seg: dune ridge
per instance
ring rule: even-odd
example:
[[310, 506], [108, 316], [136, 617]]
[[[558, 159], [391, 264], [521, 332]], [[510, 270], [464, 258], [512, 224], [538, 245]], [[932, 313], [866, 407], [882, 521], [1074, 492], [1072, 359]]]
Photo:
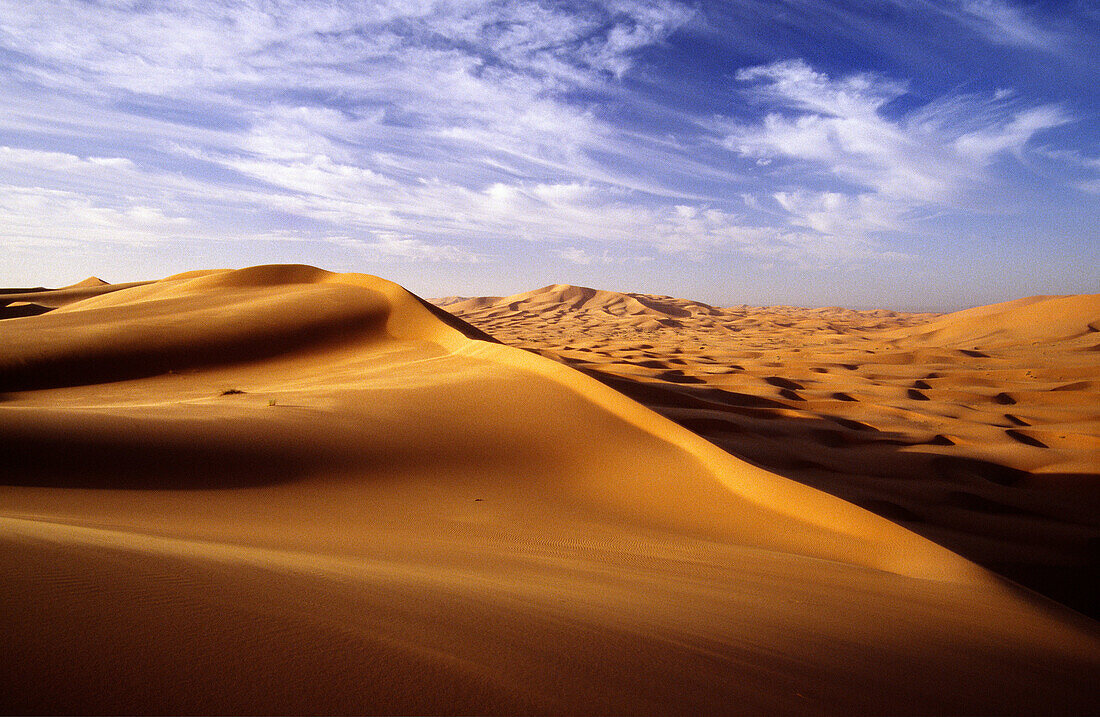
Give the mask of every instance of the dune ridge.
[[[0, 320], [0, 526], [5, 630], [22, 659], [3, 664], [6, 711], [271, 712], [859, 712], [1075, 711], [1099, 704], [1089, 676], [1100, 662], [1096, 624], [1000, 580], [972, 563], [869, 511], [742, 461], [590, 376], [527, 351], [490, 341], [389, 281], [298, 266], [266, 266], [179, 276], [87, 297], [41, 315]], [[577, 306], [667, 315], [690, 308], [558, 288], [551, 291]], [[983, 680], [1005, 688], [973, 690]]]

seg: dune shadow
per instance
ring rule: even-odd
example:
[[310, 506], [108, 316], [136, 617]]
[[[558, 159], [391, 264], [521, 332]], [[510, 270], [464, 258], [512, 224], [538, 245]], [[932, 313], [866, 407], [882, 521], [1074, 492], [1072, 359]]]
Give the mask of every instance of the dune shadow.
[[[324, 476], [355, 476], [357, 480], [382, 481], [405, 474], [412, 466], [437, 466], [450, 462], [491, 466], [499, 460], [497, 442], [474, 445], [469, 441], [393, 442], [380, 438], [375, 428], [350, 429], [343, 423], [331, 429], [314, 425], [315, 416], [305, 412], [294, 422], [257, 416], [207, 421], [109, 418], [101, 421], [63, 420], [50, 425], [0, 424], [0, 486], [103, 490], [205, 491], [256, 488], [312, 480]], [[296, 406], [281, 404], [258, 409], [272, 416]], [[529, 449], [532, 460], [540, 454], [537, 448]]]
[[[703, 385], [678, 385], [674, 388], [666, 384], [644, 382], [607, 373], [590, 367], [566, 361], [568, 365], [586, 374], [648, 406], [733, 410], [742, 409], [751, 415], [770, 416], [770, 413], [760, 413], [758, 409], [787, 409], [786, 404], [775, 400]], [[537, 351], [542, 355], [562, 360], [549, 352]]]
[[53, 310], [53, 307], [44, 306], [31, 303], [27, 303], [29, 304], [0, 306], [0, 320], [41, 315]]
[[0, 296], [4, 295], [37, 293], [50, 291], [51, 290], [41, 286], [35, 287], [14, 288], [10, 287], [0, 288]]
[[797, 382], [778, 376], [771, 376], [763, 378], [763, 380], [770, 385], [785, 389], [796, 390], [800, 390], [805, 389], [803, 385]]
[[169, 336], [163, 341], [141, 345], [123, 344], [98, 346], [95, 352], [76, 352], [8, 366], [0, 371], [0, 392], [26, 391], [103, 383], [143, 378], [206, 367], [232, 365], [270, 358], [303, 350], [352, 343], [379, 331], [379, 316], [364, 314], [314, 324], [273, 326], [244, 338], [236, 335], [214, 336], [201, 341]]
[[0, 485], [95, 489], [144, 489], [169, 490], [226, 489], [261, 486], [292, 481], [319, 468], [323, 458], [300, 450], [281, 450], [270, 445], [247, 445], [222, 442], [186, 441], [172, 438], [136, 440], [127, 436], [108, 437], [67, 435], [61, 436], [0, 435], [0, 455], [5, 456], [0, 471]]
[[419, 303], [437, 318], [450, 327], [455, 329], [468, 338], [493, 343], [501, 343], [495, 338], [470, 324], [444, 309], [433, 304], [420, 297], [413, 294]]

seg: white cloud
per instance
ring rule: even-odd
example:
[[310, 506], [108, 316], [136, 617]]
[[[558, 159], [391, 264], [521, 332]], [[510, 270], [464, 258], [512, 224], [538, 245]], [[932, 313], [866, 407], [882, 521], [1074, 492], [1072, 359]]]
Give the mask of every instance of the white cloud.
[[[148, 114], [177, 112], [182, 104], [194, 115], [181, 124], [202, 125], [213, 119], [249, 127], [230, 147], [269, 159], [324, 154], [344, 163], [370, 146], [373, 151], [399, 151], [413, 159], [515, 159], [542, 170], [566, 175], [588, 148], [604, 146], [608, 130], [590, 111], [596, 100], [581, 102], [570, 96], [578, 90], [606, 92], [609, 81], [628, 72], [639, 49], [659, 42], [692, 17], [693, 11], [676, 1], [620, 0], [613, 3], [583, 2], [567, 7], [530, 0], [503, 2], [438, 1], [382, 3], [366, 0], [259, 3], [244, 2], [72, 3], [67, 0], [38, 0], [29, 4], [0, 3], [0, 47], [13, 51], [12, 76], [47, 90], [86, 97], [101, 106], [138, 100], [149, 105]], [[97, 121], [87, 110], [48, 122]], [[11, 87], [10, 95], [26, 94], [25, 88]]]
[[335, 243], [357, 250], [374, 259], [392, 259], [418, 261], [461, 263], [481, 263], [486, 260], [486, 256], [455, 245], [430, 243], [416, 238], [392, 232], [381, 231], [374, 233], [373, 239], [369, 240], [342, 237], [330, 239]]
[[872, 231], [896, 231], [902, 229], [897, 204], [873, 194], [847, 194], [831, 192], [798, 191], [794, 192], [775, 192], [773, 196], [776, 202], [790, 214], [792, 224], [812, 229], [824, 235], [840, 236], [845, 235], [863, 236]]
[[[37, 0], [33, 3], [6, 3], [0, 7], [0, 43], [37, 61], [23, 70], [62, 83], [65, 68], [78, 70], [69, 81], [98, 89], [114, 88], [160, 96], [231, 93], [235, 88], [297, 87], [346, 92], [349, 98], [420, 94], [424, 100], [437, 95], [440, 108], [453, 100], [477, 103], [488, 86], [521, 77], [537, 90], [571, 88], [581, 83], [599, 84], [601, 75], [620, 75], [630, 67], [635, 51], [660, 41], [691, 18], [694, 11], [680, 3], [621, 0], [612, 3], [584, 2], [567, 7], [527, 0], [504, 2], [437, 1], [433, 2], [380, 2], [360, 0], [261, 3], [245, 2], [72, 3], [67, 0]], [[480, 82], [482, 72], [496, 73], [488, 82]], [[420, 82], [407, 82], [411, 74]]]
[[955, 148], [961, 154], [979, 163], [986, 163], [997, 153], [1006, 151], [1019, 154], [1034, 134], [1039, 131], [1055, 127], [1068, 121], [1065, 113], [1055, 106], [1048, 105], [1021, 111], [998, 125], [965, 134], [955, 140]]
[[22, 172], [37, 171], [62, 172], [85, 171], [101, 168], [109, 170], [133, 169], [133, 161], [120, 157], [91, 157], [83, 158], [67, 153], [0, 146], [0, 168], [15, 170]]
[[[632, 67], [637, 50], [661, 41], [695, 13], [678, 1], [624, 0], [556, 5], [535, 0], [396, 2], [310, 0], [296, 3], [164, 2], [71, 3], [66, 0], [38, 0], [29, 4], [0, 3], [0, 48], [12, 51], [0, 76], [0, 104], [13, 107], [0, 129], [103, 141], [172, 154], [200, 185], [212, 164], [244, 177], [222, 177], [207, 184], [231, 183], [227, 196], [243, 196], [242, 187], [264, 194], [267, 206], [333, 222], [345, 217], [388, 229], [401, 211], [424, 217], [419, 199], [448, 213], [479, 203], [485, 186], [498, 181], [563, 185], [577, 180], [632, 184], [589, 157], [589, 153], [613, 151], [624, 157], [646, 156], [595, 115], [596, 100]], [[217, 193], [194, 186], [172, 194], [173, 202]], [[67, 177], [41, 184], [76, 189]], [[576, 91], [585, 90], [594, 99], [576, 100]], [[51, 93], [63, 111], [41, 99]], [[436, 223], [461, 223], [435, 215]], [[647, 190], [668, 191], [657, 182]]]
[[186, 218], [166, 216], [160, 208], [139, 204], [120, 204], [112, 207], [95, 203], [85, 196], [71, 192], [0, 184], [0, 213], [4, 242], [12, 245], [41, 246], [74, 245], [87, 242], [136, 244], [162, 242], [180, 237], [189, 224]]
[[[0, 208], [9, 241], [36, 245], [84, 240], [113, 244], [144, 244], [187, 237], [211, 240], [313, 240], [340, 243], [375, 259], [483, 264], [494, 257], [463, 245], [473, 236], [482, 244], [520, 240], [567, 246], [553, 252], [573, 263], [611, 265], [651, 260], [628, 247], [641, 247], [687, 258], [729, 252], [811, 266], [874, 256], [878, 249], [864, 242], [812, 241], [806, 231], [751, 225], [740, 215], [697, 204], [643, 204], [630, 192], [605, 185], [577, 182], [494, 182], [479, 190], [435, 178], [404, 184], [370, 169], [338, 162], [326, 155], [294, 151], [271, 157], [244, 158], [236, 153], [209, 153], [197, 157], [264, 181], [263, 188], [231, 189], [185, 180], [114, 158], [84, 158], [64, 153], [0, 148], [0, 178], [23, 184], [8, 184]], [[211, 207], [221, 204], [286, 213], [317, 223], [294, 231], [247, 227], [230, 232], [208, 221]], [[64, 172], [68, 189], [51, 189], [40, 185], [55, 171]], [[814, 202], [814, 197], [784, 196], [789, 209]], [[823, 219], [806, 223], [805, 228], [828, 231]], [[618, 245], [619, 249], [580, 249], [575, 242], [596, 246]], [[838, 215], [827, 207], [819, 209], [823, 218]], [[357, 232], [339, 240], [340, 229]]]
[[970, 26], [989, 40], [1000, 44], [1017, 45], [1052, 51], [1058, 47], [1057, 36], [1041, 28], [1028, 18], [1021, 9], [1003, 0], [962, 0], [958, 4], [958, 10], [954, 14], [957, 19]]
[[1067, 181], [1077, 190], [1091, 194], [1100, 194], [1100, 156], [1089, 156], [1077, 150], [1062, 150], [1045, 147], [1040, 149], [1038, 153], [1041, 157], [1051, 161], [1055, 169], [1067, 176]]
[[1088, 169], [1094, 170], [1100, 172], [1100, 156], [1092, 157], [1086, 155], [1076, 150], [1057, 150], [1049, 148], [1042, 148], [1041, 154], [1051, 159]]
[[653, 257], [641, 255], [624, 256], [620, 255], [614, 255], [608, 250], [593, 252], [577, 247], [569, 247], [555, 253], [561, 258], [571, 263], [579, 265], [621, 265], [635, 263], [653, 262]]
[[836, 116], [859, 116], [874, 115], [883, 105], [905, 92], [905, 84], [868, 74], [858, 74], [836, 80], [814, 70], [802, 60], [787, 60], [767, 65], [744, 68], [737, 72], [736, 79], [745, 82], [766, 82], [758, 90], [758, 95], [807, 112]]
[[[684, 4], [627, 0], [560, 6], [537, 2], [309, 3], [257, 5], [246, 3], [117, 3], [109, 7], [42, 0], [32, 9], [9, 5], [0, 8], [0, 44], [30, 59], [17, 68], [21, 81], [111, 106], [104, 116], [73, 105], [62, 125], [43, 106], [15, 119], [24, 131], [37, 123], [57, 134], [103, 138], [111, 127], [125, 127], [127, 146], [146, 145], [189, 165], [188, 175], [119, 157], [100, 159], [17, 150], [0, 157], [0, 179], [6, 176], [38, 196], [51, 187], [64, 192], [69, 204], [44, 213], [33, 236], [75, 236], [75, 216], [113, 230], [92, 232], [117, 242], [149, 240], [157, 220], [165, 231], [186, 220], [194, 237], [226, 236], [221, 221], [237, 211], [292, 217], [306, 224], [282, 234], [273, 219], [261, 227], [232, 223], [232, 237], [353, 237], [347, 244], [378, 257], [422, 261], [488, 261], [492, 257], [463, 247], [464, 240], [644, 244], [666, 252], [755, 251], [752, 241], [775, 242], [774, 234], [736, 229], [742, 220], [732, 215], [687, 220], [652, 196], [676, 192], [657, 182], [624, 178], [589, 156], [595, 152], [652, 162], [692, 177], [709, 172], [719, 180], [728, 175], [691, 159], [689, 146], [642, 136], [624, 136], [598, 117], [594, 103], [572, 99], [578, 88], [598, 96], [631, 70], [638, 50], [661, 42], [695, 14]], [[139, 99], [146, 105], [131, 121], [116, 108]], [[34, 162], [37, 174], [16, 177], [15, 163]], [[590, 261], [610, 261], [619, 254], [595, 252]]]
[[581, 265], [591, 265], [595, 259], [593, 255], [580, 248], [571, 247], [558, 252], [559, 256], [564, 259], [573, 263]]
[[987, 168], [1000, 153], [1021, 154], [1036, 133], [1067, 122], [1066, 114], [1054, 105], [1017, 109], [1007, 96], [991, 97], [959, 96], [943, 98], [898, 117], [890, 117], [885, 106], [905, 93], [905, 85], [875, 75], [861, 74], [835, 79], [816, 71], [800, 60], [794, 60], [739, 71], [738, 79], [755, 83], [752, 96], [772, 109], [759, 123], [732, 125], [724, 139], [724, 146], [748, 158], [782, 160], [824, 179], [839, 180], [846, 188], [774, 192], [774, 200], [791, 215], [791, 222], [828, 235], [846, 232], [864, 236], [877, 231], [907, 229], [910, 214], [934, 207], [959, 206], [988, 180]]
[[272, 161], [268, 159], [243, 159], [235, 157], [219, 157], [217, 161], [244, 174], [288, 190], [335, 199], [353, 198], [374, 187], [391, 187], [395, 185], [395, 181], [370, 169], [348, 164], [340, 164], [323, 154], [316, 154], [300, 160], [296, 159], [289, 162]]

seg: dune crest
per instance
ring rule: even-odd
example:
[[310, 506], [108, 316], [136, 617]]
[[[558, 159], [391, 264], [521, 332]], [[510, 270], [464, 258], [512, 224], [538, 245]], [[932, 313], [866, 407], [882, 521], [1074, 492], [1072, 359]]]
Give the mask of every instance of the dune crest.
[[[263, 266], [172, 277], [85, 298], [43, 315], [0, 321], [0, 575], [4, 576], [5, 631], [24, 659], [5, 668], [7, 711], [332, 712], [805, 712], [1000, 711], [1041, 706], [1067, 712], [1096, 705], [1089, 674], [1100, 662], [1096, 626], [1016, 588], [922, 537], [845, 501], [750, 465], [587, 375], [527, 351], [475, 338], [481, 334], [385, 279], [300, 266]], [[518, 301], [534, 307], [552, 299], [606, 313], [691, 311], [679, 304], [556, 285]], [[973, 682], [994, 677], [1004, 690], [974, 691]]]
[[70, 289], [92, 287], [100, 287], [108, 285], [109, 283], [95, 276], [91, 276], [83, 280], [63, 288]]

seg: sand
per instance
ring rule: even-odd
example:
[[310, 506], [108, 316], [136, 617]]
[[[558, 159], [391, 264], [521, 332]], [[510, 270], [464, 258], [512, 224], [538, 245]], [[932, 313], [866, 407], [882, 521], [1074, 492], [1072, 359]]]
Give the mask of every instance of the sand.
[[[1079, 713], [1099, 710], [1100, 631], [1095, 622], [1014, 584], [897, 524], [824, 492], [751, 464], [573, 367], [487, 337], [385, 280], [295, 265], [188, 274], [121, 287], [92, 282], [63, 290], [0, 294], [0, 302], [34, 304], [50, 311], [0, 320], [0, 619], [5, 642], [0, 705], [6, 712], [335, 713]], [[565, 326], [587, 291], [566, 286], [535, 312], [544, 325]], [[668, 368], [654, 383], [677, 385], [691, 374], [684, 362]], [[889, 330], [903, 319], [885, 314], [867, 319]], [[679, 308], [632, 297], [648, 312]], [[607, 343], [633, 329], [608, 325]], [[688, 352], [677, 354], [639, 347], [666, 362]]]

